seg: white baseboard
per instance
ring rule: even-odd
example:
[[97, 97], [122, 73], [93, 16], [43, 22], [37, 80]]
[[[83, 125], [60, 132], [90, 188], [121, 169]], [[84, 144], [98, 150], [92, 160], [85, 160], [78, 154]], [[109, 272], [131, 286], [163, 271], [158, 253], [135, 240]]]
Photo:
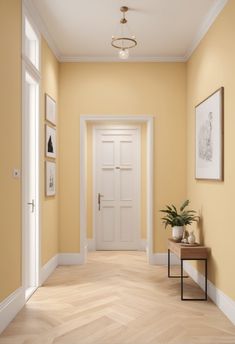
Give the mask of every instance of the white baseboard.
[[[167, 262], [168, 256], [167, 258], [167, 253], [155, 253], [149, 256], [149, 264], [154, 265], [167, 265], [168, 261]], [[172, 266], [173, 265], [178, 265], [180, 264], [180, 260], [173, 254], [171, 254], [170, 258]]]
[[[208, 279], [208, 295], [212, 300], [218, 307], [228, 318], [235, 326], [235, 301], [233, 300], [225, 294], [219, 289], [215, 287], [213, 283], [211, 283]], [[204, 290], [204, 276], [200, 273], [189, 263], [188, 262], [184, 262], [184, 269], [197, 284]]]
[[[214, 286], [215, 285], [208, 280], [208, 295], [211, 299], [217, 306], [228, 318], [235, 326], [235, 301], [233, 300], [220, 290]], [[184, 269], [193, 280], [204, 290], [204, 276], [197, 271], [189, 262], [184, 261]], [[150, 255], [149, 259], [149, 263], [154, 265], [167, 265], [167, 253], [158, 253]], [[176, 265], [180, 264], [180, 260], [173, 254], [171, 254], [171, 264]]]
[[88, 248], [88, 252], [95, 251], [96, 251], [96, 244], [95, 239], [87, 239]]
[[41, 268], [40, 281], [40, 285], [41, 285], [45, 282], [55, 269], [58, 265], [58, 254], [53, 257]]
[[84, 255], [79, 254], [81, 253], [60, 253], [58, 256], [58, 265], [77, 265], [84, 264], [86, 259], [86, 254]]
[[22, 287], [21, 287], [16, 290], [0, 303], [0, 333], [3, 331], [14, 318], [24, 305], [25, 303], [24, 291]]
[[[24, 305], [26, 302], [25, 295], [23, 287], [20, 287], [0, 303], [0, 333], [5, 329], [14, 318]], [[86, 259], [86, 252], [87, 248], [85, 246], [84, 252], [84, 256], [79, 253], [64, 253], [58, 254], [53, 257], [41, 268], [40, 277], [40, 285], [42, 285], [45, 281], [53, 272], [58, 265], [69, 265], [84, 264]]]

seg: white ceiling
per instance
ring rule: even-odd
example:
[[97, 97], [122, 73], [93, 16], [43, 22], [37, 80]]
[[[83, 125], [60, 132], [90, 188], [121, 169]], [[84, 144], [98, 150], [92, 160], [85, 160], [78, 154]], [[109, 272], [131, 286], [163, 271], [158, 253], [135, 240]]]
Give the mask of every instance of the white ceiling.
[[121, 17], [120, 6], [126, 5], [131, 9], [127, 14], [128, 23], [138, 42], [137, 47], [130, 51], [131, 56], [130, 60], [145, 61], [183, 61], [188, 58], [226, 3], [226, 0], [30, 0], [26, 1], [36, 16], [43, 32], [60, 61], [111, 61], [117, 59], [117, 50], [110, 45], [111, 37], [117, 30], [118, 23]]

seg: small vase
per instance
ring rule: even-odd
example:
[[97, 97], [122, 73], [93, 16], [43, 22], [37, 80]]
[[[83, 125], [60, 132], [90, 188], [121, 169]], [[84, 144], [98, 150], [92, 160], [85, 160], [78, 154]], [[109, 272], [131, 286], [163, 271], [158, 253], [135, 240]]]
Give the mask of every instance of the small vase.
[[190, 244], [194, 244], [196, 240], [195, 236], [193, 231], [192, 231], [189, 236], [188, 239], [188, 243]]
[[175, 226], [173, 227], [172, 228], [172, 236], [173, 240], [178, 241], [180, 241], [182, 239], [184, 231], [184, 226]]

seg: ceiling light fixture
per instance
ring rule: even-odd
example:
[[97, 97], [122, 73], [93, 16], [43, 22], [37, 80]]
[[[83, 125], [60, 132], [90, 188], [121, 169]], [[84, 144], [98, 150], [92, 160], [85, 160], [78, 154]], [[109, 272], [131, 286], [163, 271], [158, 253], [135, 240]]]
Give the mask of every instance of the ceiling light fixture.
[[118, 35], [112, 37], [111, 45], [115, 48], [119, 49], [118, 55], [120, 59], [128, 59], [129, 55], [129, 49], [134, 48], [137, 44], [137, 42], [134, 35], [131, 35], [130, 30], [128, 26], [126, 17], [126, 13], [129, 9], [128, 7], [124, 6], [123, 5], [120, 9], [121, 13], [122, 12], [123, 16], [120, 21], [120, 31]]

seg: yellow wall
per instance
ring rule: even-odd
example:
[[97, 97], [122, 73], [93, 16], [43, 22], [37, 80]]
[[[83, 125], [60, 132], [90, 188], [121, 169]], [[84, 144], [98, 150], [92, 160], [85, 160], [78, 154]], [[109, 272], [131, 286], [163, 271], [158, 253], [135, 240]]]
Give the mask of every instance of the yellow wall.
[[[235, 30], [235, 1], [229, 1], [227, 5], [213, 25], [187, 64], [187, 141], [188, 152], [187, 155], [187, 181], [188, 197], [192, 200], [192, 204], [196, 209], [200, 209], [202, 213], [202, 224], [201, 232], [197, 231], [206, 246], [211, 247], [211, 257], [209, 263], [209, 279], [220, 289], [235, 300], [235, 279], [233, 273], [233, 269], [235, 258], [234, 241], [235, 243], [234, 216], [235, 165], [235, 156], [234, 152], [235, 142], [235, 77], [235, 42], [234, 38]], [[198, 181], [194, 180], [195, 152], [195, 120], [194, 107], [209, 95], [221, 86], [224, 86], [225, 96], [224, 131], [224, 148], [225, 152], [224, 169], [225, 173], [224, 178], [224, 182], [210, 181]]]
[[[58, 178], [59, 168], [58, 170], [59, 162], [59, 125], [58, 96], [59, 74], [59, 64], [44, 39], [42, 39], [41, 50], [42, 57], [41, 64], [42, 72], [41, 87], [41, 113], [40, 122], [41, 144], [40, 172], [41, 178], [41, 264], [43, 265], [55, 255], [58, 253], [58, 213], [59, 201]], [[56, 175], [57, 180], [56, 191], [56, 197], [45, 197], [45, 167], [44, 163], [45, 159], [45, 93], [49, 94], [57, 103], [57, 123], [56, 127], [57, 131], [57, 153], [56, 162], [57, 166]]]
[[[145, 123], [124, 123], [127, 124], [131, 124], [138, 125], [140, 129], [141, 145], [141, 178], [140, 182], [141, 188], [141, 203], [140, 230], [141, 239], [145, 240], [147, 236], [147, 211], [146, 207], [147, 199], [147, 168], [146, 164], [147, 164], [146, 158], [147, 154], [147, 140], [146, 136], [147, 132], [147, 127]], [[93, 172], [92, 174], [93, 166], [93, 127], [98, 123], [89, 122], [87, 125], [87, 166], [86, 171], [87, 203], [87, 238], [92, 240], [93, 236]], [[123, 123], [118, 122], [117, 125], [122, 125]], [[107, 122], [106, 122], [107, 125], [111, 123]], [[112, 123], [114, 125], [116, 123]]]
[[21, 168], [21, 4], [19, 0], [0, 0], [0, 40], [1, 44], [0, 63], [0, 119], [1, 123], [0, 128], [0, 301], [2, 300], [21, 285], [21, 181], [12, 177], [13, 168]]
[[60, 252], [79, 252], [79, 118], [80, 114], [114, 114], [118, 115], [129, 114], [151, 114], [155, 116], [154, 130], [155, 134], [154, 151], [154, 229], [155, 251], [164, 252], [166, 248], [166, 238], [168, 234], [162, 227], [158, 210], [171, 200], [177, 204], [181, 203], [185, 198], [186, 192], [186, 100], [186, 85], [185, 64], [181, 63], [61, 63], [60, 68], [60, 86], [59, 90], [60, 96], [60, 125], [61, 129], [60, 138], [60, 215], [59, 219], [60, 225]]

